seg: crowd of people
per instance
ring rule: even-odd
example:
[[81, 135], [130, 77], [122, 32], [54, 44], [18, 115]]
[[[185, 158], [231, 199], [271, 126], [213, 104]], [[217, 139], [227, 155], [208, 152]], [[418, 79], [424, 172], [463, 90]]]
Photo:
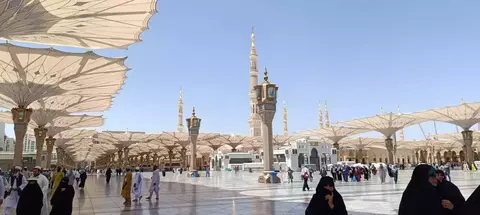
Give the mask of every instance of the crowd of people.
[[[399, 165], [390, 165], [378, 164], [378, 169], [374, 164], [366, 165], [353, 165], [339, 164], [331, 166], [329, 171], [331, 176], [334, 181], [353, 182], [360, 182], [364, 180], [368, 181], [374, 176], [378, 175], [381, 183], [385, 183], [387, 175], [393, 178], [394, 183], [397, 183], [398, 179], [399, 169]], [[310, 190], [309, 189], [308, 181], [312, 182], [315, 170], [308, 166], [309, 165], [304, 165], [301, 170], [301, 174], [303, 183], [302, 191]], [[293, 171], [290, 167], [287, 171], [288, 175], [288, 179], [287, 177], [289, 183], [293, 182]], [[328, 175], [327, 168], [321, 168], [318, 173], [323, 177]]]
[[[136, 167], [134, 171], [136, 172], [134, 176], [130, 168], [126, 168], [122, 187], [121, 191], [121, 195], [125, 200], [123, 204], [126, 206], [131, 206], [132, 201], [136, 203], [141, 201], [144, 187], [144, 183], [145, 183], [141, 168]], [[150, 201], [154, 192], [156, 196], [156, 200], [159, 200], [160, 172], [157, 166], [153, 166], [153, 171], [152, 176], [150, 182], [150, 186], [149, 191], [150, 195], [146, 199]], [[135, 198], [132, 200], [132, 193]], [[107, 171], [108, 172], [110, 168], [108, 168]]]
[[[4, 193], [0, 198], [0, 203], [4, 208], [4, 215], [10, 215], [14, 209], [17, 215], [71, 215], [73, 200], [75, 193], [74, 185], [77, 184], [79, 191], [84, 188], [87, 177], [87, 171], [74, 169], [69, 170], [58, 167], [54, 172], [47, 169], [43, 170], [38, 166], [29, 171], [18, 166], [7, 172], [0, 172], [0, 193]], [[450, 181], [450, 165], [432, 165], [422, 164], [414, 168], [411, 179], [402, 196], [398, 211], [398, 215], [422, 215], [426, 214], [439, 215], [470, 215], [477, 214], [480, 209], [480, 185], [466, 201], [457, 186]], [[347, 215], [347, 208], [341, 194], [335, 188], [335, 182], [358, 182], [371, 179], [373, 174], [378, 176], [383, 184], [388, 174], [396, 184], [400, 166], [379, 164], [378, 168], [374, 165], [333, 165], [329, 171], [332, 176], [328, 176], [326, 168], [320, 170], [321, 179], [306, 210], [306, 215], [316, 214], [335, 215]], [[123, 175], [123, 182], [120, 195], [125, 199], [124, 203], [127, 207], [142, 200], [145, 187], [145, 181], [142, 168], [127, 168], [123, 171], [116, 170], [117, 174]], [[160, 172], [165, 177], [165, 170], [159, 170], [157, 166], [153, 166], [153, 171], [148, 192], [147, 201], [151, 200], [154, 193], [157, 201], [159, 199], [160, 179]], [[300, 172], [304, 183], [303, 190], [310, 190], [308, 183], [313, 181], [314, 170], [305, 165]], [[113, 173], [112, 169], [108, 168], [105, 172], [106, 183], [108, 184]], [[293, 170], [289, 167], [287, 171], [289, 182], [293, 182]]]
[[[411, 179], [403, 193], [399, 207], [398, 215], [403, 215], [478, 215], [480, 210], [480, 185], [466, 201], [457, 186], [450, 181], [448, 175], [444, 173], [445, 167], [437, 168], [426, 164], [422, 164], [414, 168]], [[336, 180], [333, 177], [323, 175], [305, 212], [306, 215], [314, 215], [318, 214], [327, 215], [347, 215], [346, 206], [341, 195], [335, 188], [334, 184]], [[342, 175], [345, 179], [344, 171], [345, 167], [341, 167], [342, 173], [334, 176]], [[378, 171], [382, 172], [385, 167], [380, 166]], [[342, 180], [337, 178], [337, 182]], [[385, 172], [389, 172], [388, 168]]]
[[73, 188], [75, 181], [80, 189], [83, 189], [87, 176], [86, 170], [78, 170], [74, 169], [70, 170], [64, 169], [57, 167], [55, 172], [43, 168], [39, 166], [34, 167], [31, 172], [26, 168], [22, 168], [17, 166], [6, 172], [0, 171], [0, 194], [0, 206], [4, 206], [4, 215], [11, 215], [13, 210], [18, 215], [68, 215], [72, 214], [72, 208], [75, 192]]

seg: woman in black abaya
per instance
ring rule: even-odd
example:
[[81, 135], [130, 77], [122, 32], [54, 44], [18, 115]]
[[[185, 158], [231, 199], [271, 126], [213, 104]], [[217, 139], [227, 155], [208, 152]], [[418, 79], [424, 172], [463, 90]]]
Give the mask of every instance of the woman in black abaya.
[[334, 187], [334, 181], [332, 177], [326, 176], [327, 177], [322, 177], [316, 189], [316, 193], [313, 196], [305, 212], [305, 215], [315, 215], [319, 214], [324, 215], [346, 215], [348, 214], [342, 197]]
[[480, 187], [479, 185], [476, 189], [467, 200], [464, 206], [462, 215], [478, 215], [480, 210]]
[[39, 215], [41, 214], [41, 210], [43, 206], [43, 198], [44, 196], [42, 191], [40, 187], [37, 182], [37, 178], [30, 178], [26, 186], [21, 192], [20, 198], [16, 209], [16, 214], [19, 215]]
[[85, 185], [85, 182], [87, 178], [87, 174], [85, 170], [81, 170], [80, 177], [80, 181], [79, 188], [82, 188], [83, 189]]
[[423, 164], [416, 167], [413, 172], [411, 179], [404, 192], [399, 206], [399, 210], [398, 215], [441, 215], [442, 205], [441, 197], [436, 188], [438, 182], [437, 181], [435, 172], [436, 170], [430, 165]]
[[436, 170], [436, 177], [439, 183], [438, 184], [437, 189], [441, 196], [442, 200], [442, 208], [443, 206], [442, 213], [444, 215], [463, 215], [462, 211], [465, 204], [465, 199], [461, 192], [456, 185], [449, 181], [445, 180], [445, 173], [441, 170]]
[[50, 213], [50, 215], [70, 215], [72, 214], [73, 202], [74, 194], [75, 194], [74, 190], [72, 186], [68, 185], [69, 181], [68, 177], [64, 177], [53, 195], [51, 201], [52, 209]]

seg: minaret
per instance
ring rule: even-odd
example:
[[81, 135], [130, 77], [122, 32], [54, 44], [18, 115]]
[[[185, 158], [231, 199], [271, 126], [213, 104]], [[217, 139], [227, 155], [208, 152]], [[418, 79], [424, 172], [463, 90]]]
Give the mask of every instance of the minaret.
[[285, 101], [283, 103], [283, 134], [284, 136], [288, 136], [288, 131], [287, 116], [287, 109]]
[[383, 107], [384, 106], [381, 106], [380, 111], [382, 115], [385, 114]]
[[328, 110], [327, 102], [325, 100], [325, 126], [326, 128], [330, 127], [329, 115]]
[[[404, 129], [402, 128], [399, 132], [400, 139], [401, 141], [405, 140], [404, 135]], [[398, 114], [401, 115], [400, 108], [401, 107], [397, 106]]]
[[256, 96], [254, 91], [254, 87], [258, 84], [258, 57], [256, 49], [254, 28], [252, 26], [251, 41], [251, 45], [249, 58], [250, 60], [250, 89], [249, 93], [251, 113], [249, 119], [250, 136], [261, 136], [261, 118], [257, 112], [256, 103]]
[[183, 120], [183, 96], [182, 89], [181, 87], [180, 92], [178, 104], [178, 115], [177, 130], [178, 132], [182, 132], [184, 131]]
[[323, 129], [324, 128], [323, 115], [322, 106], [320, 102], [319, 105], [319, 129]]

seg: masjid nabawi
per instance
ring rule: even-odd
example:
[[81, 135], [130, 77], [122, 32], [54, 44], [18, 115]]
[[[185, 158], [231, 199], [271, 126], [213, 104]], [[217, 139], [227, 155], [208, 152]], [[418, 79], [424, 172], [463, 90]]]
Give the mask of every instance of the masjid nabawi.
[[[332, 143], [325, 139], [300, 138], [298, 137], [294, 140], [295, 136], [289, 136], [287, 122], [287, 108], [284, 102], [282, 112], [283, 136], [286, 144], [275, 144], [274, 159], [276, 169], [290, 167], [293, 169], [298, 169], [303, 165], [307, 164], [317, 169], [328, 164], [335, 164], [339, 162], [359, 163], [386, 162], [388, 157], [385, 147], [382, 148], [383, 142], [373, 147], [368, 147], [368, 144], [361, 149], [356, 145], [342, 147], [339, 151], [332, 147]], [[232, 168], [239, 166], [241, 170], [247, 168], [260, 169], [264, 166], [261, 165], [263, 152], [252, 151], [248, 148], [238, 147], [231, 152], [219, 150], [213, 156], [209, 165], [217, 169]], [[252, 30], [250, 53], [249, 57], [250, 61], [250, 90], [249, 94], [250, 106], [250, 115], [248, 120], [250, 136], [261, 137], [261, 120], [260, 116], [257, 112], [254, 86], [259, 85], [258, 78], [258, 57], [255, 40], [255, 34]], [[396, 155], [398, 163], [411, 163], [420, 159], [412, 149], [398, 149]], [[330, 127], [329, 114], [326, 102], [322, 111], [322, 105], [319, 105], [319, 128]], [[183, 132], [183, 105], [182, 96], [180, 92], [177, 131]], [[354, 139], [357, 141], [370, 141], [375, 138]], [[400, 132], [400, 140], [403, 140], [403, 129]]]

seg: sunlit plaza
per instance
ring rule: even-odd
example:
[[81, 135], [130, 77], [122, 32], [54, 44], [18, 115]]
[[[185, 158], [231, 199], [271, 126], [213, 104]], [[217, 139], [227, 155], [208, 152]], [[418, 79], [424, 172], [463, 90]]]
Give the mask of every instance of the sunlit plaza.
[[[43, 194], [42, 215], [51, 209], [50, 200], [63, 179], [71, 182], [87, 174], [85, 189], [63, 183], [64, 189], [75, 189], [72, 214], [168, 214], [173, 215], [304, 214], [323, 171], [350, 171], [356, 181], [355, 171], [371, 173], [381, 167], [400, 174], [396, 184], [390, 176], [383, 184], [377, 175], [360, 182], [336, 182], [335, 187], [342, 196], [350, 215], [397, 214], [400, 200], [416, 164], [429, 164], [445, 171], [467, 199], [478, 186], [480, 182], [480, 105], [477, 94], [478, 64], [466, 65], [465, 60], [441, 59], [452, 54], [449, 49], [437, 51], [438, 44], [423, 48], [403, 38], [418, 39], [423, 34], [445, 36], [440, 44], [453, 43], [452, 47], [469, 47], [476, 51], [475, 44], [460, 45], [448, 39], [459, 37], [440, 33], [424, 32], [424, 26], [412, 31], [409, 26], [398, 33], [383, 32], [383, 27], [363, 25], [374, 20], [384, 21], [398, 16], [372, 13], [360, 24], [352, 24], [358, 18], [310, 10], [316, 18], [301, 18], [303, 13], [291, 16], [295, 23], [286, 23], [283, 15], [271, 19], [268, 13], [252, 17], [254, 0], [245, 0], [243, 15], [218, 4], [192, 2], [186, 6], [173, 1], [160, 4], [155, 0], [98, 0], [94, 1], [46, 0], [17, 1], [11, 0], [0, 3], [0, 74], [0, 180], [0, 190], [7, 190], [0, 212], [15, 211], [18, 202], [30, 197], [20, 194], [30, 178]], [[160, 199], [147, 200], [154, 168], [160, 175]], [[419, 17], [426, 27], [441, 24], [440, 30], [458, 28], [473, 19], [459, 19], [449, 27], [428, 17]], [[352, 14], [345, 6], [315, 3], [315, 7]], [[366, 37], [339, 39], [346, 35], [358, 35], [358, 25], [363, 29], [380, 29], [378, 33], [364, 32]], [[312, 173], [314, 179], [308, 182], [311, 190], [303, 191], [303, 182]], [[135, 184], [141, 173], [145, 179], [143, 188]], [[439, 53], [434, 62], [419, 60]], [[399, 24], [385, 23], [379, 26], [405, 26], [402, 19]], [[258, 7], [262, 10], [272, 9], [272, 2]], [[106, 171], [112, 171], [111, 183], [106, 183]], [[410, 59], [410, 53], [430, 52]], [[132, 201], [140, 192], [144, 196], [139, 202]], [[332, 20], [334, 24], [326, 27], [322, 20]], [[289, 184], [287, 171], [293, 174], [293, 182]], [[305, 4], [300, 7], [309, 12], [309, 4]], [[335, 26], [341, 26], [349, 32], [339, 31]], [[395, 70], [406, 64], [412, 68]], [[352, 23], [337, 22], [345, 18]], [[128, 168], [135, 173], [125, 175]], [[222, 8], [229, 12], [217, 14]], [[419, 39], [418, 44], [424, 45], [425, 40]], [[283, 14], [291, 12], [283, 7]], [[300, 27], [296, 23], [309, 23]], [[463, 35], [476, 35], [466, 31]], [[440, 77], [446, 80], [429, 80]], [[319, 51], [311, 52], [304, 47]]]
[[[85, 191], [76, 191], [76, 196], [74, 202], [74, 214], [97, 214], [104, 215], [108, 214], [139, 215], [165, 214], [178, 215], [234, 215], [265, 214], [285, 215], [304, 214], [305, 209], [314, 191], [320, 177], [316, 175], [310, 185], [311, 191], [302, 191], [302, 184], [299, 173], [295, 175], [294, 183], [268, 184], [258, 184], [256, 173], [240, 172], [236, 174], [232, 172], [214, 172], [211, 177], [190, 178], [183, 174], [168, 173], [166, 177], [161, 178], [160, 200], [142, 200], [128, 208], [122, 205], [122, 197], [120, 196], [121, 176], [114, 176], [109, 185], [105, 185], [105, 176], [89, 176]], [[411, 171], [400, 171], [398, 184], [394, 184], [390, 178], [385, 184], [381, 184], [376, 176], [371, 181], [354, 182], [341, 182], [336, 184], [337, 188], [344, 198], [349, 214], [358, 215], [395, 214], [403, 191], [410, 178]], [[458, 171], [452, 171], [452, 180], [458, 186], [465, 197], [469, 196], [478, 185], [480, 178], [480, 173], [474, 173]], [[145, 177], [149, 179], [150, 173], [144, 173]], [[149, 196], [147, 191], [143, 196]]]

